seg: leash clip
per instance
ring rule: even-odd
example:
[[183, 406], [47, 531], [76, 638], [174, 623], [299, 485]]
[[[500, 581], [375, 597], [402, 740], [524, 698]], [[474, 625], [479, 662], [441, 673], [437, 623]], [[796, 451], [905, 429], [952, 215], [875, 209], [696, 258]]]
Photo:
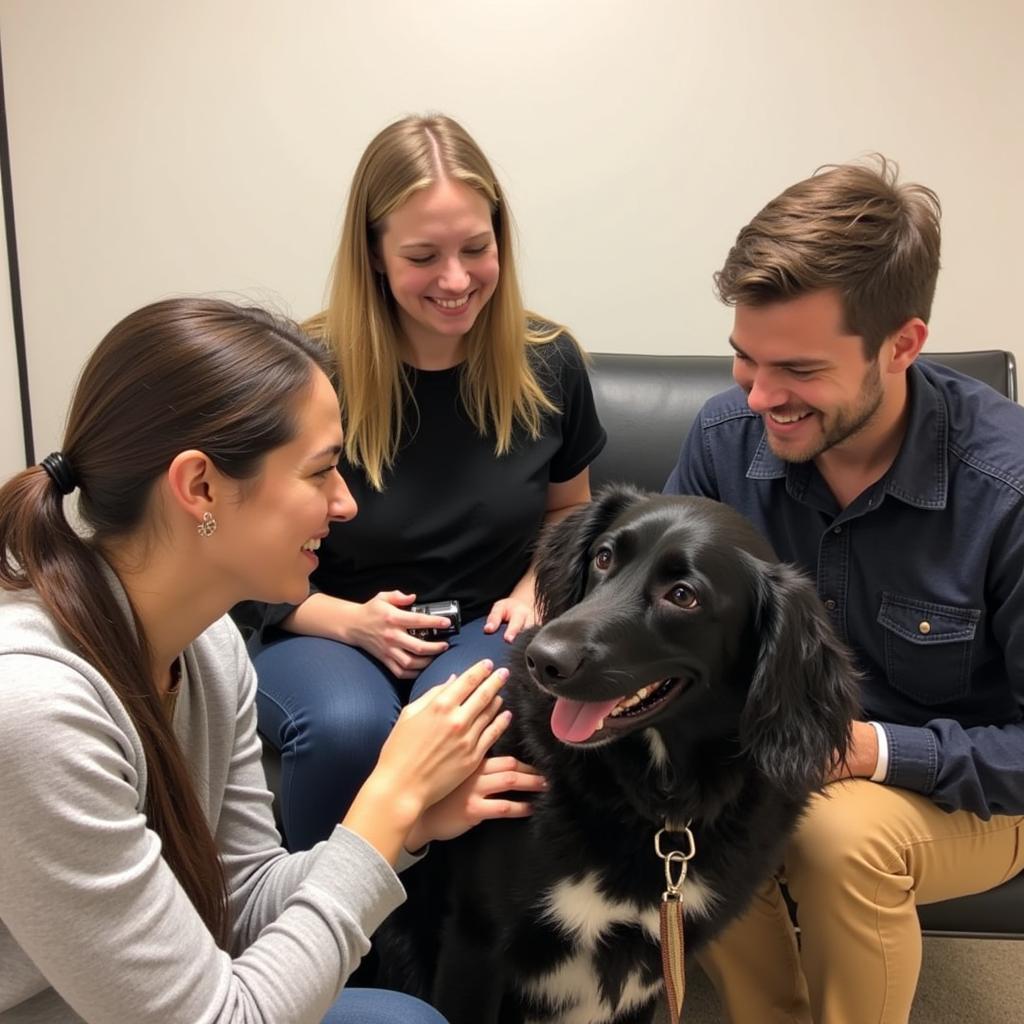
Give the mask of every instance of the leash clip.
[[[656, 855], [664, 861], [665, 880], [666, 888], [662, 895], [663, 902], [681, 901], [683, 884], [687, 875], [688, 863], [695, 855], [695, 840], [688, 821], [681, 829], [671, 827], [668, 822], [655, 835], [654, 843]], [[662, 846], [662, 836], [668, 833], [681, 834], [686, 841], [686, 849], [663, 851]]]

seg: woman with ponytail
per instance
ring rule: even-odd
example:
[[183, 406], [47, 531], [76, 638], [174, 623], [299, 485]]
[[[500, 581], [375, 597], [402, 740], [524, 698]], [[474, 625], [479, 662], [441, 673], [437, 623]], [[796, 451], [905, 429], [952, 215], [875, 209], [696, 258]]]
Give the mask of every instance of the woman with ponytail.
[[[393, 869], [432, 839], [454, 836], [485, 817], [526, 814], [529, 806], [493, 795], [512, 788], [536, 791], [543, 783], [523, 766], [483, 756], [508, 723], [497, 696], [506, 674], [482, 662], [407, 707], [344, 819], [325, 841], [306, 853], [286, 854], [274, 828], [256, 734], [253, 669], [226, 610], [242, 599], [298, 603], [305, 596], [317, 546], [332, 523], [354, 517], [356, 506], [336, 467], [344, 441], [326, 353], [288, 322], [215, 300], [181, 299], [148, 306], [117, 324], [90, 358], [76, 389], [62, 449], [5, 483], [0, 498], [0, 1022], [276, 1022], [439, 1022], [431, 1008], [395, 993], [340, 989], [368, 947], [370, 932], [405, 896]], [[70, 526], [63, 505], [75, 492], [81, 528]]]

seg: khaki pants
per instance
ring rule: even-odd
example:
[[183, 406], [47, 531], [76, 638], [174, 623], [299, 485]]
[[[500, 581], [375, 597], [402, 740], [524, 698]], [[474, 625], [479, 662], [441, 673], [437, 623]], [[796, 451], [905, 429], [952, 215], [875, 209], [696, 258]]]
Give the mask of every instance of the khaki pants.
[[986, 822], [966, 811], [946, 813], [918, 794], [861, 780], [831, 784], [822, 796], [815, 796], [787, 852], [784, 873], [790, 893], [797, 903], [801, 938], [799, 951], [785, 902], [774, 879], [759, 892], [749, 910], [697, 957], [712, 981], [732, 1024], [907, 1024], [921, 964], [921, 936], [915, 906], [992, 888], [1024, 869], [1024, 816], [997, 816]]

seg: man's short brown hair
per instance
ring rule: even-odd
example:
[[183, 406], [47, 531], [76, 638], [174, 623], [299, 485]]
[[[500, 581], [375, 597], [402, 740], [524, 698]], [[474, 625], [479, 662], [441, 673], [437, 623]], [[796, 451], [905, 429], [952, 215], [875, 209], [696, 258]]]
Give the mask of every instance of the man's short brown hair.
[[761, 306], [832, 288], [841, 296], [845, 332], [863, 336], [866, 356], [873, 359], [885, 339], [910, 318], [929, 319], [939, 266], [941, 207], [935, 192], [918, 184], [897, 185], [898, 167], [879, 155], [873, 165], [850, 164], [821, 167], [813, 176], [792, 186], [766, 205], [739, 234], [721, 270], [713, 276], [718, 296], [728, 305]]

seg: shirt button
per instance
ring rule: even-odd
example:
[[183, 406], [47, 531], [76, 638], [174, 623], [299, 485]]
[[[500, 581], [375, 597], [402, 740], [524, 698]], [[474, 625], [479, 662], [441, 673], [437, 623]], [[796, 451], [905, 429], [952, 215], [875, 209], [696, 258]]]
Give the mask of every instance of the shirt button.
[[837, 535], [842, 533], [842, 526], [837, 526], [833, 528], [832, 532]]
[[931, 629], [931, 624], [926, 620], [920, 622], [918, 627], [920, 634], [926, 634], [930, 633]]
[[833, 599], [828, 599], [824, 602], [825, 608], [829, 611], [834, 611], [837, 606], [837, 602]]

